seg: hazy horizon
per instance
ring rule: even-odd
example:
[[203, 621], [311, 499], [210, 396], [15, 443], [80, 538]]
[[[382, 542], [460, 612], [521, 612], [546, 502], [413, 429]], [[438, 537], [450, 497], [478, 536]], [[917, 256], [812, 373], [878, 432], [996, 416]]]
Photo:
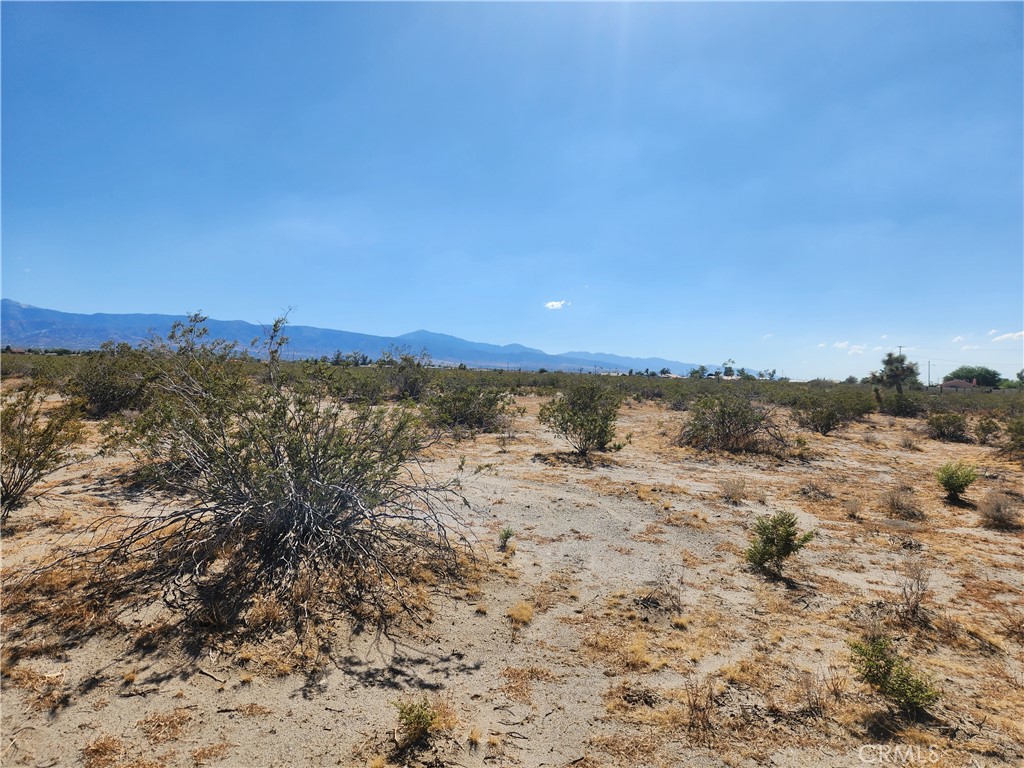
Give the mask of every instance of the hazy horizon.
[[217, 319], [266, 322], [290, 307], [293, 324], [395, 337], [419, 329], [495, 344], [518, 343], [552, 353], [584, 351], [782, 370], [794, 378], [863, 376], [899, 346], [937, 378], [962, 364], [988, 365], [1010, 378], [1024, 365], [1024, 8], [1020, 3], [834, 4], [313, 4], [3, 3], [2, 7], [3, 297], [64, 312], [182, 314], [198, 309]]

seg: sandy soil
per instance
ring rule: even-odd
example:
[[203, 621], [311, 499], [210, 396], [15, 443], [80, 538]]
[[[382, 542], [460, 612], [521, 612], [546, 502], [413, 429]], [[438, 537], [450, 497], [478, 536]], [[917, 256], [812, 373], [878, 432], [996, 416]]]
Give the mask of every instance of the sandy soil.
[[[998, 457], [991, 447], [937, 443], [918, 433], [920, 422], [877, 416], [829, 437], [810, 435], [803, 459], [699, 454], [671, 444], [685, 416], [650, 402], [625, 406], [617, 430], [631, 438], [624, 449], [581, 464], [535, 419], [541, 398], [525, 397], [515, 440], [491, 435], [436, 450], [429, 467], [438, 478], [454, 475], [464, 456], [463, 490], [473, 507], [467, 519], [484, 562], [480, 582], [434, 596], [430, 621], [388, 637], [339, 627], [332, 661], [303, 675], [297, 649], [275, 641], [190, 654], [157, 632], [168, 615], [159, 608], [101, 623], [84, 642], [62, 645], [5, 630], [0, 763], [15, 766], [352, 766], [356, 765], [547, 766], [858, 766], [869, 765], [1011, 766], [1024, 764], [1024, 534], [984, 529], [974, 506], [992, 489], [1024, 490], [1022, 467]], [[92, 457], [51, 481], [53, 489], [40, 503], [14, 513], [3, 547], [4, 583], [9, 592], [31, 565], [102, 512], [145, 504], [112, 481], [129, 464], [126, 456]], [[896, 724], [884, 717], [886, 702], [855, 678], [847, 645], [875, 616], [892, 623], [901, 651], [943, 691], [929, 722]], [[818, 536], [787, 565], [785, 580], [770, 580], [745, 567], [743, 556], [756, 515], [788, 508]], [[441, 717], [427, 744], [404, 753], [397, 751], [398, 705], [424, 697]], [[982, 474], [959, 507], [946, 502], [933, 475], [951, 458], [974, 462]], [[905, 571], [919, 561], [931, 576], [922, 621], [895, 623]], [[880, 497], [899, 482], [911, 486], [922, 517], [911, 521], [887, 517]], [[499, 532], [508, 525], [515, 531], [507, 551], [498, 551]]]

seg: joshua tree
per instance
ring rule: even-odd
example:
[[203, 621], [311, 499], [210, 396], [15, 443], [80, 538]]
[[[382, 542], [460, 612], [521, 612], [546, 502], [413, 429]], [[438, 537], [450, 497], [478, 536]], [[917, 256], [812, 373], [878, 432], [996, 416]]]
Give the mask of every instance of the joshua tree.
[[875, 384], [880, 384], [886, 387], [894, 387], [899, 394], [903, 394], [903, 385], [918, 382], [919, 369], [917, 364], [908, 362], [904, 354], [895, 354], [888, 352], [882, 361], [883, 365], [882, 370], [871, 374], [871, 381]]

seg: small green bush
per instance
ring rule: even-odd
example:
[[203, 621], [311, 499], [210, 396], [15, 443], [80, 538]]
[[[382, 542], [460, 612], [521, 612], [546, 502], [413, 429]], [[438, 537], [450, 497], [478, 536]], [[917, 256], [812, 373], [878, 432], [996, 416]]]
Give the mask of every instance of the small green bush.
[[73, 407], [64, 406], [45, 412], [42, 402], [45, 390], [33, 382], [3, 399], [3, 412], [0, 421], [0, 523], [5, 522], [11, 512], [27, 503], [29, 492], [41, 479], [74, 461], [73, 449], [82, 440], [83, 428]]
[[924, 710], [939, 700], [941, 694], [930, 681], [914, 672], [907, 659], [900, 656], [894, 647], [892, 639], [880, 632], [872, 632], [859, 640], [848, 641], [852, 654], [852, 660], [860, 679], [869, 684], [903, 712], [915, 713]]
[[769, 406], [754, 402], [740, 392], [727, 391], [700, 397], [691, 405], [691, 416], [676, 442], [701, 450], [722, 450], [733, 452], [779, 453], [786, 445], [786, 440], [775, 418], [773, 409]]
[[945, 412], [931, 414], [927, 420], [929, 437], [939, 440], [954, 442], [969, 442], [968, 427], [966, 417], [961, 414]]
[[786, 511], [779, 511], [774, 516], [759, 516], [754, 525], [752, 543], [745, 552], [746, 561], [758, 570], [779, 573], [785, 560], [803, 548], [815, 535], [813, 531], [799, 535], [797, 529], [797, 520], [793, 513]]
[[937, 471], [937, 479], [947, 493], [947, 497], [956, 502], [966, 490], [978, 477], [976, 467], [959, 461], [955, 463], [949, 461]]
[[585, 456], [590, 452], [605, 450], [615, 438], [615, 423], [622, 398], [620, 393], [595, 381], [579, 380], [567, 386], [565, 390], [540, 408], [539, 420], [569, 442], [578, 454]]
[[437, 713], [425, 694], [422, 698], [409, 701], [397, 701], [393, 703], [397, 710], [401, 736], [401, 747], [407, 749], [423, 742], [428, 736], [438, 717]]

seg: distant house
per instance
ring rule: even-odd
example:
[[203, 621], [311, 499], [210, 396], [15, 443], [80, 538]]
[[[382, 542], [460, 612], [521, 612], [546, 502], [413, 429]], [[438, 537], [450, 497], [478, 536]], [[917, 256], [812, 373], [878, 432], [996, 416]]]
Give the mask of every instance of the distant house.
[[946, 381], [939, 385], [941, 391], [968, 391], [976, 388], [976, 382], [970, 382], [960, 379], [951, 379], [953, 380]]

